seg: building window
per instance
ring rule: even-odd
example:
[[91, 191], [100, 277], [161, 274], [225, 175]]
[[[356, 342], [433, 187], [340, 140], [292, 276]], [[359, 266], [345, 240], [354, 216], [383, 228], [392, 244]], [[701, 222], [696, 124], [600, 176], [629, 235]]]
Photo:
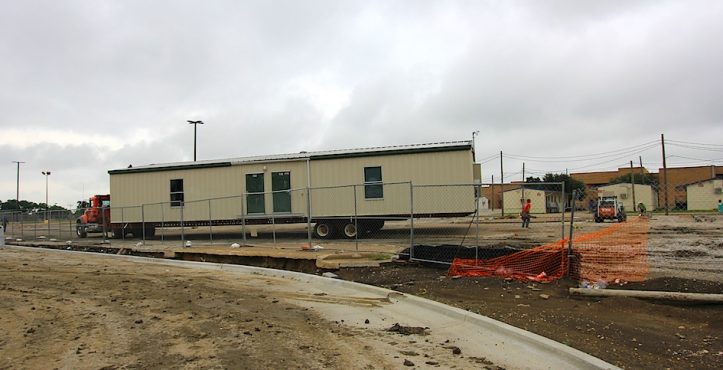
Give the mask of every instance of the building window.
[[375, 167], [365, 167], [364, 170], [365, 198], [366, 199], [379, 199], [383, 198], [382, 171], [380, 166]]
[[179, 207], [183, 206], [184, 202], [184, 194], [183, 179], [171, 179], [170, 182], [170, 195], [171, 207]]

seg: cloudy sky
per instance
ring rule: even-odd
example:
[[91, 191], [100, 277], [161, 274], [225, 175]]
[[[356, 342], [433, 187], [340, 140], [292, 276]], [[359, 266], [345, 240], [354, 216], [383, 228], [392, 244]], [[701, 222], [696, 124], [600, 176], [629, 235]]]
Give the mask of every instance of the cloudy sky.
[[45, 179], [40, 171], [50, 170], [50, 202], [65, 206], [93, 193], [108, 193], [108, 170], [142, 164], [187, 161], [193, 159], [193, 128], [186, 120], [203, 120], [206, 124], [198, 127], [198, 159], [213, 159], [292, 152], [471, 139], [474, 130], [480, 131], [476, 144], [485, 179], [499, 181], [499, 151], [505, 151], [505, 180], [519, 180], [523, 160], [529, 174], [538, 176], [550, 171], [612, 170], [642, 156], [643, 164], [653, 170], [661, 166], [660, 133], [666, 136], [669, 166], [723, 165], [723, 1], [386, 1], [210, 0], [206, 1], [0, 0], [0, 200], [15, 199], [17, 161], [24, 161], [20, 169], [20, 198], [44, 203]]

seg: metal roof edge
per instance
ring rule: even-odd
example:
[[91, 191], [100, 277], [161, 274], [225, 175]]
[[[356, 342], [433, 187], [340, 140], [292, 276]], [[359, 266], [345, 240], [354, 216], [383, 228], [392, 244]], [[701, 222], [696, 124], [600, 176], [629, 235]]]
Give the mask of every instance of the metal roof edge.
[[317, 155], [310, 153], [309, 160], [321, 160], [343, 158], [366, 157], [390, 155], [405, 154], [411, 154], [429, 152], [438, 152], [457, 151], [471, 149], [471, 144], [462, 144], [451, 146], [429, 147], [409, 148], [391, 148], [387, 150], [381, 150], [362, 152], [354, 152], [321, 154]]
[[216, 161], [212, 160], [199, 163], [193, 162], [143, 165], [136, 168], [126, 168], [107, 170], [110, 175], [118, 174], [182, 170], [204, 168], [224, 167], [252, 163], [263, 163], [285, 161], [314, 160], [321, 160], [341, 158], [364, 157], [432, 152], [442, 152], [468, 150], [472, 150], [472, 141], [451, 141], [420, 144], [405, 145], [382, 147], [374, 147], [313, 152], [306, 152], [225, 159]]
[[157, 167], [145, 167], [120, 169], [112, 170], [108, 170], [108, 174], [119, 174], [132, 173], [155, 172], [165, 171], [180, 170], [192, 169], [207, 168], [228, 167], [232, 166], [232, 162], [216, 162], [212, 163], [205, 163], [195, 164], [191, 163], [187, 165], [173, 165]]

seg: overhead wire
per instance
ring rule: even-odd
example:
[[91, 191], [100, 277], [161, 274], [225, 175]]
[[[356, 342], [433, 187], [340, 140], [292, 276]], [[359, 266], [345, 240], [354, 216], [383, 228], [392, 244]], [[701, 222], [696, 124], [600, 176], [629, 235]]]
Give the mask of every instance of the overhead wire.
[[596, 153], [579, 155], [563, 156], [533, 156], [514, 154], [508, 153], [503, 156], [507, 156], [528, 159], [532, 160], [537, 159], [543, 160], [566, 159], [575, 159], [589, 157], [595, 157], [615, 155], [623, 152], [634, 151], [651, 145], [655, 146], [659, 145], [659, 141], [655, 140], [629, 147], [608, 151]]

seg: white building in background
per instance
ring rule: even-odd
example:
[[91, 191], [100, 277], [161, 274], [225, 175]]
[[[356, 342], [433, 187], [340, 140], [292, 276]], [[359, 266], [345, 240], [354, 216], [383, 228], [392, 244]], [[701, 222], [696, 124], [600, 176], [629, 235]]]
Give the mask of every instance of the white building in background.
[[723, 200], [723, 177], [717, 177], [692, 183], [686, 185], [687, 209], [690, 210], [703, 210], [707, 211], [717, 209], [718, 204], [718, 200]]
[[[658, 198], [657, 193], [650, 185], [634, 184], [634, 189], [632, 184], [628, 183], [619, 183], [598, 187], [598, 197], [607, 196], [616, 196], [618, 200], [626, 210], [631, 212], [637, 209], [638, 204], [643, 203], [648, 211], [656, 209], [658, 205], [657, 200]], [[634, 190], [635, 196], [633, 197], [633, 191]], [[633, 198], [634, 198], [635, 203], [633, 203]]]

